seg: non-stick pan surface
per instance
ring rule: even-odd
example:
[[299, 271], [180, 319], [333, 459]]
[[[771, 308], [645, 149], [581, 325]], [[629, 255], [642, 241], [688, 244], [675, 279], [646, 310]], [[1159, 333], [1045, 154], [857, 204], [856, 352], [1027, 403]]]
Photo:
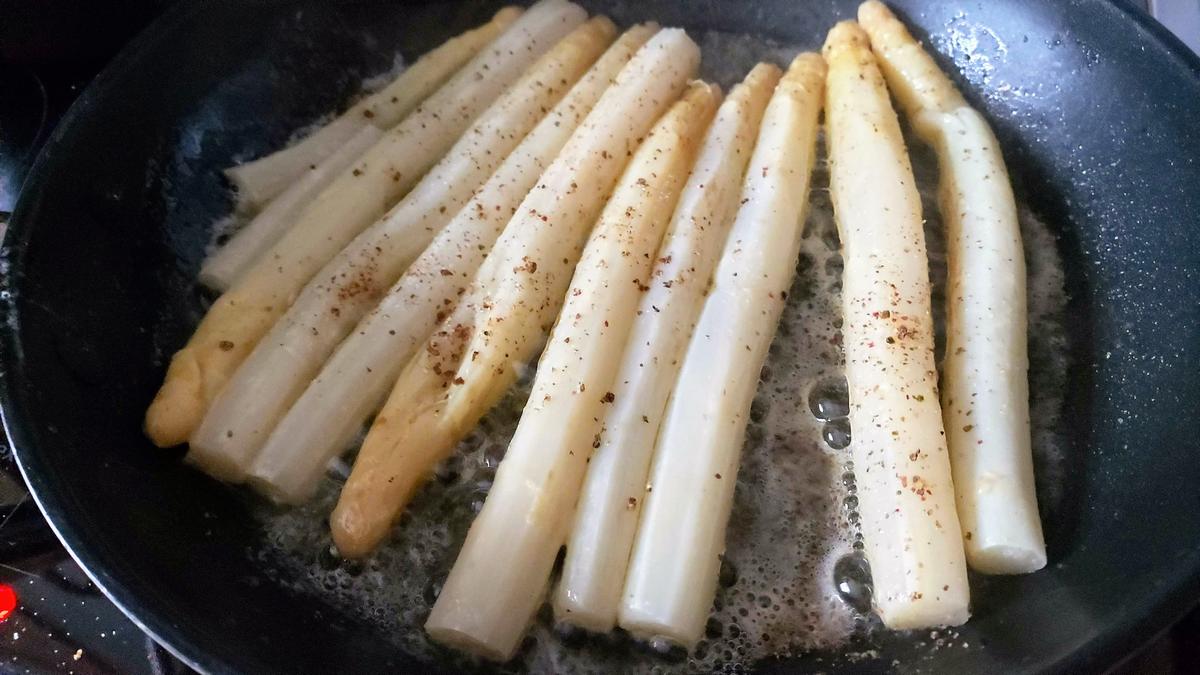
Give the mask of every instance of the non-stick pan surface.
[[[191, 3], [174, 8], [123, 53], [79, 100], [43, 151], [16, 209], [3, 250], [7, 327], [2, 335], [4, 424], [36, 499], [60, 537], [102, 588], [141, 625], [194, 666], [209, 672], [393, 672], [419, 668], [381, 629], [265, 576], [250, 555], [264, 537], [240, 495], [179, 464], [178, 453], [155, 450], [138, 428], [168, 357], [187, 337], [200, 308], [193, 281], [214, 221], [231, 208], [218, 169], [282, 144], [292, 131], [351, 97], [362, 77], [388, 68], [396, 50], [411, 58], [493, 12], [495, 3], [329, 4], [296, 7], [262, 3]], [[984, 2], [910, 0], [895, 5], [997, 127], [1019, 196], [1054, 229], [1066, 268], [1071, 359], [1063, 431], [1068, 440], [1065, 507], [1046, 523], [1051, 563], [1040, 573], [976, 585], [975, 618], [959, 632], [968, 648], [918, 649], [912, 636], [879, 636], [877, 658], [849, 664], [827, 654], [760, 665], [770, 673], [829, 669], [964, 672], [1076, 672], [1104, 667], [1160, 629], [1200, 597], [1200, 151], [1200, 62], [1165, 32], [1126, 6], [1097, 0]], [[815, 48], [833, 21], [853, 16], [855, 0], [588, 2], [623, 24], [652, 17], [667, 25], [754, 33]]]

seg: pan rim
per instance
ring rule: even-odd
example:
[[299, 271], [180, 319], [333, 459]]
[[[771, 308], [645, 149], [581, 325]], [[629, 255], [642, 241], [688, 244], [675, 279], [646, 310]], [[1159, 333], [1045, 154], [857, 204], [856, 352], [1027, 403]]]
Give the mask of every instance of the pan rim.
[[[136, 626], [173, 656], [201, 674], [234, 672], [230, 665], [208, 658], [191, 639], [173, 626], [163, 613], [147, 607], [128, 583], [111, 574], [101, 551], [97, 551], [74, 525], [63, 498], [39, 477], [39, 454], [26, 435], [19, 392], [14, 389], [13, 374], [22, 349], [19, 332], [8, 321], [0, 335], [0, 418], [10, 449], [29, 494], [58, 541], [93, 584]], [[5, 288], [19, 287], [24, 249], [36, 219], [30, 212], [43, 177], [55, 163], [55, 149], [87, 113], [95, 99], [100, 99], [179, 27], [201, 9], [197, 3], [176, 3], [135, 36], [86, 86], [64, 115], [39, 151], [20, 189], [0, 247], [0, 255], [9, 265]], [[2, 308], [7, 318], [15, 314], [18, 294], [9, 290]]]
[[[85, 531], [74, 524], [70, 502], [45, 479], [46, 468], [27, 432], [24, 395], [19, 391], [21, 342], [20, 331], [7, 327], [0, 336], [0, 417], [18, 468], [35, 503], [62, 546], [103, 594], [144, 633], [185, 664], [202, 673], [237, 672], [233, 664], [204, 653], [200, 645], [169, 618], [169, 613], [136, 591], [133, 584], [113, 572], [105, 550], [88, 541]], [[0, 247], [0, 257], [12, 265], [4, 286], [19, 289], [25, 245], [35, 227], [37, 203], [46, 175], [61, 161], [54, 150], [84, 119], [96, 100], [101, 100], [162, 42], [169, 40], [176, 29], [202, 9], [198, 3], [176, 3], [139, 33], [85, 88], [48, 138], [26, 176]], [[1180, 566], [1191, 571], [1156, 590], [1152, 601], [1144, 603], [1141, 612], [1111, 623], [1085, 643], [1090, 648], [1078, 649], [1047, 665], [1046, 672], [1073, 672], [1116, 666], [1121, 654], [1130, 657], [1181, 618], [1200, 596], [1200, 551], [1180, 559]], [[1142, 9], [1121, 0], [1089, 0], [1100, 8], [1115, 11], [1181, 67], [1200, 83], [1200, 56]], [[1, 307], [8, 317], [16, 313], [16, 296], [8, 296]]]

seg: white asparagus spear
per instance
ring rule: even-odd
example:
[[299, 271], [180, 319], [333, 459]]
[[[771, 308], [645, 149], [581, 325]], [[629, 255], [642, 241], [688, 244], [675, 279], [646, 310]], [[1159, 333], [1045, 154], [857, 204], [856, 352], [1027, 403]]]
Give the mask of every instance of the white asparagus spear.
[[929, 284], [920, 200], [895, 113], [865, 34], [855, 22], [845, 21], [832, 28], [823, 47], [829, 67], [826, 116], [831, 166], [831, 195], [843, 247], [843, 337], [854, 443], [852, 447], [866, 557], [871, 564], [875, 608], [887, 627], [901, 629], [962, 624], [968, 617], [969, 593], [961, 532], [953, 501], [954, 490], [937, 394]]
[[257, 211], [304, 177], [312, 168], [321, 164], [366, 126], [385, 131], [396, 125], [419, 104], [520, 16], [521, 10], [515, 7], [506, 7], [497, 12], [489, 22], [452, 38], [423, 56], [382, 90], [363, 99], [337, 118], [293, 145], [256, 160], [226, 170], [226, 177], [237, 190], [239, 210]]
[[713, 285], [690, 340], [658, 438], [643, 511], [623, 591], [619, 615], [619, 625], [637, 636], [665, 638], [691, 649], [700, 638], [713, 601], [747, 419], [757, 384], [797, 263], [812, 168], [825, 67], [820, 55], [805, 52], [795, 58], [767, 105], [742, 189], [741, 203], [713, 278]]
[[317, 195], [383, 136], [383, 131], [371, 125], [366, 125], [334, 152], [308, 171], [267, 204], [265, 208], [223, 245], [209, 256], [202, 265], [198, 280], [205, 286], [220, 291], [228, 290], [251, 264], [280, 239]]
[[285, 314], [245, 360], [213, 403], [191, 439], [188, 460], [224, 480], [241, 480], [268, 434], [320, 369], [327, 357], [449, 220], [471, 198], [472, 194], [585, 72], [615, 37], [616, 27], [606, 17], [595, 17], [574, 30], [542, 57], [476, 120], [447, 154], [393, 210], [361, 234], [314, 277]]
[[329, 460], [346, 448], [370, 414], [378, 409], [418, 345], [430, 336], [439, 317], [455, 309], [461, 289], [465, 288], [523, 198], [629, 59], [659, 28], [654, 24], [641, 24], [626, 31], [512, 153], [414, 263], [380, 303], [351, 333], [271, 434], [253, 464], [249, 478], [255, 487], [277, 500], [292, 503], [305, 501], [315, 490]]
[[648, 291], [643, 295], [612, 388], [616, 400], [603, 412], [601, 446], [592, 454], [570, 535], [562, 576], [553, 598], [557, 619], [603, 633], [614, 627], [641, 507], [655, 438], [685, 349], [738, 203], [741, 184], [765, 107], [781, 75], [775, 65], [759, 64], [726, 98], [707, 133], [659, 251]]
[[464, 544], [425, 626], [436, 641], [499, 661], [510, 658], [543, 599], [555, 557], [564, 542], [592, 449], [599, 445], [603, 408], [614, 402], [611, 386], [642, 293], [652, 272], [653, 259], [685, 180], [696, 148], [721, 96], [717, 87], [698, 83], [657, 123], [630, 162], [586, 245], [558, 320], [539, 363], [528, 402], [481, 513], [472, 524]]
[[860, 6], [859, 15], [888, 83], [920, 136], [937, 150], [941, 174], [940, 206], [947, 232], [947, 337], [941, 391], [942, 409], [968, 563], [975, 569], [990, 574], [1028, 573], [1043, 568], [1047, 559], [1035, 492], [1028, 405], [1025, 265], [1015, 203], [999, 144], [983, 117], [968, 106], [949, 79], [883, 4], [869, 1]]
[[195, 431], [211, 402], [233, 372], [293, 300], [310, 278], [357, 234], [381, 216], [449, 149], [475, 117], [544, 52], [587, 18], [584, 10], [564, 0], [543, 0], [531, 8], [466, 67], [388, 134], [316, 198], [290, 230], [214, 303], [186, 346], [174, 355], [163, 384], [146, 414], [145, 429], [152, 442], [163, 447], [182, 443]]
[[[522, 202], [475, 279], [467, 295], [402, 372], [362, 447], [330, 522], [334, 540], [343, 556], [365, 556], [385, 537], [391, 525], [432, 469], [495, 403], [515, 379], [516, 370], [532, 358], [558, 312], [587, 235], [628, 158], [657, 118], [678, 96], [698, 66], [699, 50], [681, 29], [663, 29], [639, 50]], [[471, 396], [457, 396], [469, 387]]]
[[497, 11], [489, 22], [452, 38], [420, 58], [383, 89], [365, 98], [345, 113], [362, 117], [378, 128], [386, 130], [398, 124], [427, 97], [479, 52], [489, 47], [489, 43], [509, 28], [525, 12], [521, 7], [507, 6]]

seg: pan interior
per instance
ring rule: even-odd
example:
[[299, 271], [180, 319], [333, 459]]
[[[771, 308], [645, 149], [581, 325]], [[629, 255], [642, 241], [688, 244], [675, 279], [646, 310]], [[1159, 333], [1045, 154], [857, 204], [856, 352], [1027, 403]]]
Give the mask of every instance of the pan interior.
[[[16, 454], [40, 504], [73, 553], [116, 601], [187, 660], [208, 671], [378, 671], [417, 667], [385, 620], [364, 614], [311, 587], [304, 570], [323, 564], [319, 545], [304, 566], [265, 562], [279, 516], [261, 517], [262, 504], [180, 465], [177, 453], [153, 450], [141, 435], [140, 420], [169, 356], [186, 338], [203, 307], [192, 283], [215, 223], [232, 205], [216, 169], [268, 150], [352, 96], [364, 78], [390, 68], [397, 50], [409, 60], [495, 11], [491, 2], [282, 7], [223, 3], [173, 9], [97, 80], [54, 135], [30, 177], [5, 241], [4, 414]], [[821, 650], [763, 664], [764, 669], [797, 672], [856, 667], [914, 669], [1037, 671], [1104, 665], [1168, 621], [1200, 592], [1200, 512], [1195, 507], [1197, 421], [1183, 412], [1200, 408], [1200, 391], [1190, 374], [1200, 366], [1200, 280], [1197, 275], [1200, 164], [1200, 66], [1163, 46], [1161, 35], [1130, 19], [1123, 9], [1094, 0], [1074, 9], [1027, 0], [998, 6], [903, 2], [895, 5], [997, 127], [1020, 201], [1046, 225], [1052, 238], [1041, 241], [1064, 260], [1067, 390], [1054, 430], [1062, 439], [1061, 500], [1045, 514], [1051, 562], [1046, 571], [1026, 577], [975, 579], [974, 619], [946, 646], [928, 635], [870, 634], [850, 650], [863, 659], [850, 663], [844, 650]], [[815, 48], [833, 21], [853, 15], [854, 2], [584, 2], [624, 25], [647, 18], [685, 27], [705, 44], [745, 33], [756, 39], [727, 49]], [[722, 72], [732, 56], [709, 72], [727, 86], [742, 71]]]

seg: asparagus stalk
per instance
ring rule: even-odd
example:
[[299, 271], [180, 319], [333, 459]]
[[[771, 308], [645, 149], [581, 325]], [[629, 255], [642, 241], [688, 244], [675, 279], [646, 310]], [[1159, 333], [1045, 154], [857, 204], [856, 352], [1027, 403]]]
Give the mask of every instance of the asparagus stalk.
[[1035, 491], [1028, 408], [1026, 298], [1024, 258], [1014, 198], [998, 142], [984, 118], [967, 104], [952, 83], [882, 2], [866, 2], [858, 12], [888, 83], [919, 135], [936, 149], [941, 171], [940, 206], [947, 232], [948, 261], [946, 354], [943, 365], [941, 399], [959, 516], [961, 520], [968, 564], [976, 570], [992, 574], [1029, 573], [1045, 566], [1046, 554]]
[[832, 28], [823, 47], [829, 66], [827, 119], [831, 165], [831, 195], [843, 247], [843, 330], [855, 469], [865, 553], [872, 569], [875, 608], [887, 627], [901, 629], [962, 624], [968, 617], [968, 588], [961, 532], [953, 501], [953, 484], [937, 395], [929, 285], [920, 201], [899, 126], [865, 32], [855, 23], [847, 20]]
[[554, 596], [556, 618], [602, 633], [614, 627], [645, 489], [654, 442], [686, 345], [703, 303], [704, 295], [737, 207], [740, 187], [765, 107], [779, 79], [779, 68], [759, 63], [723, 102], [706, 136], [656, 258], [657, 264], [644, 293], [612, 386], [615, 399], [603, 412], [601, 444], [591, 457], [568, 543], [561, 581]]
[[637, 636], [662, 637], [690, 648], [699, 640], [713, 601], [747, 419], [761, 369], [791, 283], [798, 258], [810, 176], [815, 156], [815, 140], [825, 67], [820, 55], [804, 53], [795, 58], [769, 101], [742, 189], [741, 204], [727, 239], [710, 292], [694, 330], [659, 435], [644, 508], [626, 578], [618, 623]]
[[629, 59], [658, 30], [655, 24], [643, 24], [626, 31], [512, 153], [413, 264], [376, 308], [359, 324], [275, 428], [252, 465], [250, 480], [257, 488], [280, 501], [295, 503], [306, 500], [315, 490], [327, 462], [348, 445], [364, 421], [382, 404], [391, 386], [419, 344], [431, 335], [438, 317], [454, 310], [457, 300], [523, 198]]
[[434, 639], [497, 661], [510, 658], [542, 600], [555, 558], [565, 538], [591, 451], [600, 442], [602, 409], [614, 402], [611, 386], [642, 292], [650, 280], [653, 260], [690, 167], [696, 146], [721, 97], [717, 88], [698, 82], [656, 125], [632, 159], [593, 232], [577, 268], [560, 315], [539, 364], [529, 399], [485, 505], [472, 527], [425, 627]]
[[388, 206], [397, 201], [456, 140], [473, 119], [546, 50], [586, 18], [582, 9], [564, 0], [541, 0], [418, 109], [390, 132], [316, 198], [290, 230], [216, 301], [186, 346], [174, 355], [163, 385], [147, 413], [145, 428], [150, 439], [159, 446], [172, 446], [188, 439], [231, 374], [288, 306], [307, 281], [357, 234], [381, 216]]
[[664, 29], [638, 50], [518, 208], [461, 302], [404, 370], [368, 434], [330, 522], [334, 541], [345, 556], [364, 556], [376, 546], [429, 472], [513, 383], [517, 367], [530, 360], [555, 317], [585, 239], [629, 155], [662, 112], [677, 98], [698, 66], [700, 51], [681, 29]]
[[258, 211], [341, 148], [367, 126], [384, 131], [396, 125], [421, 102], [516, 20], [522, 12], [518, 7], [506, 7], [497, 12], [490, 22], [452, 38], [422, 57], [381, 91], [366, 97], [337, 118], [297, 143], [267, 156], [226, 170], [226, 177], [237, 190], [240, 210]]
[[888, 87], [922, 134], [930, 141], [937, 130], [924, 123], [929, 121], [936, 127], [938, 114], [969, 107], [959, 91], [902, 24], [883, 3], [867, 1], [861, 4], [858, 10], [858, 20], [868, 36], [880, 70], [886, 79]]
[[335, 347], [373, 306], [433, 237], [493, 171], [595, 61], [615, 36], [615, 26], [606, 17], [596, 17], [580, 26], [537, 61], [510, 89], [486, 110], [433, 170], [384, 218], [363, 232], [316, 275], [281, 319], [251, 353], [213, 403], [190, 442], [189, 460], [227, 480], [240, 480], [275, 425], [311, 381]]
[[201, 267], [199, 281], [207, 287], [221, 291], [229, 289], [244, 271], [267, 250], [278, 241], [319, 193], [383, 136], [384, 132], [371, 125], [365, 125], [339, 148], [316, 165], [269, 202], [265, 208], [240, 230], [223, 246], [211, 254]]

